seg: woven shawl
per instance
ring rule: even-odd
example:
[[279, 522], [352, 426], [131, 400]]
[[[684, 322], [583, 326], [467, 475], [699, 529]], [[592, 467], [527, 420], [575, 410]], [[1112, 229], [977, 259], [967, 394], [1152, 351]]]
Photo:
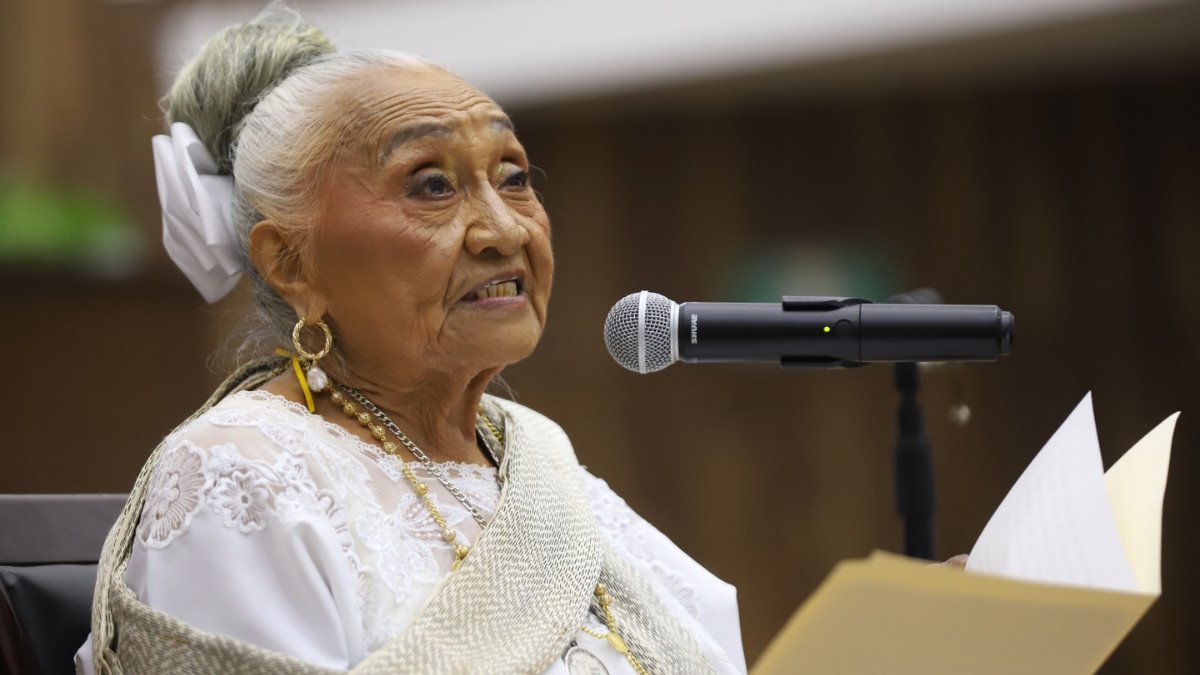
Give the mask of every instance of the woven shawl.
[[[577, 460], [563, 431], [551, 421], [521, 406], [487, 396], [484, 413], [504, 429], [505, 447], [500, 469], [501, 497], [493, 518], [476, 541], [461, 568], [444, 579], [408, 628], [349, 671], [356, 675], [407, 673], [541, 673], [562, 655], [595, 602], [593, 591], [598, 580], [608, 587], [621, 635], [639, 660], [652, 673], [714, 673], [700, 645], [660, 601], [647, 580], [602, 541], [579, 481]], [[153, 451], [138, 477], [120, 517], [106, 539], [100, 562], [92, 616], [93, 652], [97, 673], [111, 675], [151, 673], [210, 675], [320, 675], [337, 672], [225, 636], [204, 632], [142, 603], [123, 580], [152, 470], [166, 442]], [[282, 370], [278, 359], [253, 363], [234, 373], [184, 425], [233, 392], [258, 387]]]

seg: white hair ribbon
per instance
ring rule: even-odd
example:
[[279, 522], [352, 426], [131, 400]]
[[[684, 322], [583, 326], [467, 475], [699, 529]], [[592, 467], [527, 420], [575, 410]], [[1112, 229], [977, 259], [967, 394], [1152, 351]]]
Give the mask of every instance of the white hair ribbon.
[[238, 240], [233, 223], [233, 180], [231, 176], [217, 174], [217, 165], [193, 129], [185, 123], [178, 122], [170, 125], [170, 135], [155, 135], [152, 140], [157, 186], [163, 217], [163, 243], [171, 258], [208, 302], [216, 302], [231, 291], [243, 272]]

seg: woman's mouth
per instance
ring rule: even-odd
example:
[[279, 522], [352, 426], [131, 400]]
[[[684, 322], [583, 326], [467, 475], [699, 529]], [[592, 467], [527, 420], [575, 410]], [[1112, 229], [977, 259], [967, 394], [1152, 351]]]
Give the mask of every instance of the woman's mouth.
[[513, 306], [527, 302], [525, 292], [523, 275], [517, 274], [512, 276], [506, 275], [489, 282], [463, 297], [462, 302], [481, 308], [497, 308]]
[[492, 282], [477, 291], [473, 299], [482, 299], [498, 297], [513, 297], [518, 296], [521, 292], [520, 284], [518, 279], [510, 279], [508, 280]]

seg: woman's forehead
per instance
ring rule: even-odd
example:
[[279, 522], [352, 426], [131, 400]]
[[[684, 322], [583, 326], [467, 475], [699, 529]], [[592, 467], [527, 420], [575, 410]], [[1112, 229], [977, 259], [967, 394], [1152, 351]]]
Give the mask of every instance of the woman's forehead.
[[341, 99], [345, 111], [351, 111], [353, 134], [380, 158], [402, 144], [421, 136], [450, 134], [457, 128], [468, 125], [485, 126], [497, 131], [512, 130], [512, 124], [499, 106], [483, 93], [458, 77], [435, 67], [423, 68], [393, 68], [370, 71], [344, 83]]

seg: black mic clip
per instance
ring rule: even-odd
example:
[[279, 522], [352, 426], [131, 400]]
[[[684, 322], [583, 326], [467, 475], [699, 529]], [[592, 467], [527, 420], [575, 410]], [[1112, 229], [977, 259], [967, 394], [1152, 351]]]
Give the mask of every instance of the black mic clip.
[[[782, 296], [782, 307], [784, 312], [817, 312], [828, 311], [832, 312], [864, 304], [872, 304], [871, 301], [859, 298], [827, 296]], [[816, 369], [860, 367], [867, 364], [857, 360], [832, 355], [826, 356], [785, 356], [781, 356], [781, 366], [788, 368], [805, 368]], [[829, 322], [821, 328], [832, 337], [852, 339], [858, 335], [857, 322], [846, 318], [840, 318]]]
[[858, 298], [826, 296], [783, 296], [782, 301], [784, 311], [802, 311], [836, 309], [852, 305], [871, 304], [871, 301]]

